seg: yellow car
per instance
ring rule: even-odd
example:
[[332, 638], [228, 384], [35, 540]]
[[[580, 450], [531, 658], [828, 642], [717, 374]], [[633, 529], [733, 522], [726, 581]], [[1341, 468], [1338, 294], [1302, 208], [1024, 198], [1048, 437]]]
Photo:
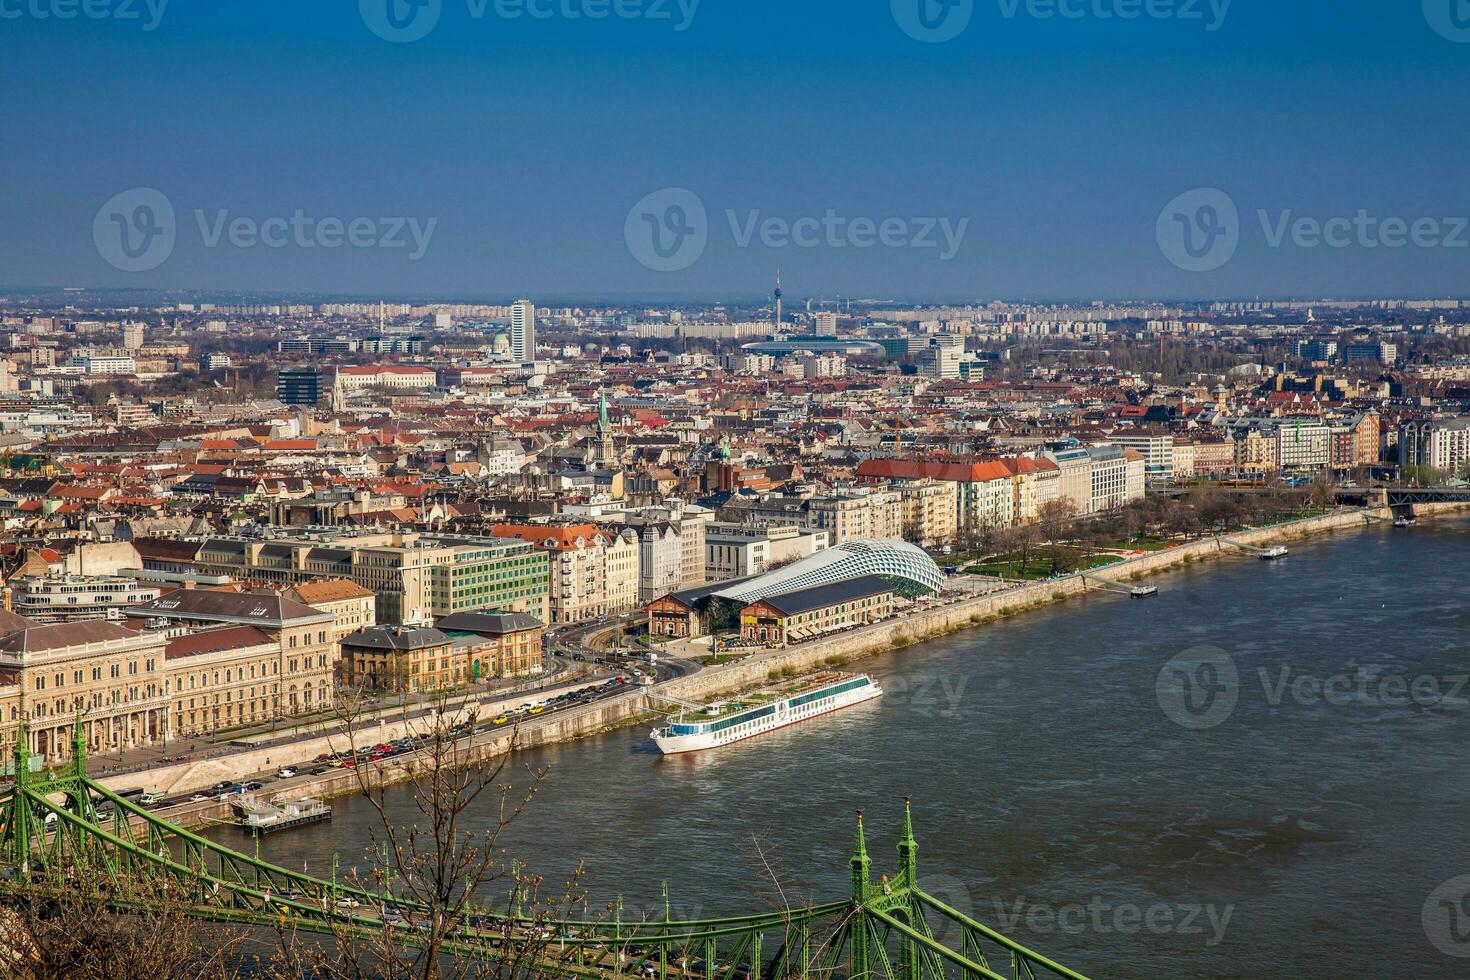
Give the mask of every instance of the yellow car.
[[537, 705], [529, 708], [529, 714], [535, 715], [540, 713], [545, 710], [545, 705]]
[[493, 725], [503, 725], [509, 721], [509, 717], [503, 714], [491, 720]]

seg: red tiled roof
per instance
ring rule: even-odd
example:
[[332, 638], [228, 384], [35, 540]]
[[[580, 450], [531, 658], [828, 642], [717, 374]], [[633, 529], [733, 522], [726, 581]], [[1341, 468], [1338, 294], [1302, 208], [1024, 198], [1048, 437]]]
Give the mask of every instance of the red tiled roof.
[[952, 482], [987, 482], [1011, 477], [1011, 470], [1003, 463], [996, 461], [965, 461], [919, 460], [897, 458], [868, 459], [858, 466], [857, 475], [861, 478], [900, 479], [908, 480], [931, 479]]
[[165, 659], [171, 659], [213, 652], [251, 647], [271, 643], [270, 637], [253, 626], [236, 626], [209, 630], [177, 636], [168, 640], [165, 649]]

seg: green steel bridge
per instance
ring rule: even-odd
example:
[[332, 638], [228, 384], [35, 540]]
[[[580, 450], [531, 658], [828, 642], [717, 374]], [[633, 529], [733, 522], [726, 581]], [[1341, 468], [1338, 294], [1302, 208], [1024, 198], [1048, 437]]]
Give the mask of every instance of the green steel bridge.
[[[793, 909], [718, 919], [622, 921], [620, 911], [607, 921], [549, 919], [486, 909], [457, 917], [445, 954], [511, 961], [513, 952], [535, 944], [536, 974], [597, 978], [627, 976], [663, 980], [747, 980], [892, 978], [896, 980], [1086, 980], [1083, 975], [1038, 954], [927, 894], [917, 881], [917, 845], [906, 801], [896, 872], [873, 881], [860, 811], [850, 865], [851, 892], [839, 900]], [[78, 725], [71, 764], [41, 773], [27, 772], [24, 730], [17, 744], [13, 786], [0, 799], [0, 901], [15, 905], [83, 892], [122, 913], [148, 911], [151, 893], [193, 919], [365, 938], [385, 936], [413, 947], [424, 908], [398, 895], [295, 872], [230, 849], [167, 822], [94, 782], [86, 773], [84, 736]], [[110, 816], [97, 813], [103, 800], [111, 806]], [[959, 937], [946, 944], [935, 936]]]

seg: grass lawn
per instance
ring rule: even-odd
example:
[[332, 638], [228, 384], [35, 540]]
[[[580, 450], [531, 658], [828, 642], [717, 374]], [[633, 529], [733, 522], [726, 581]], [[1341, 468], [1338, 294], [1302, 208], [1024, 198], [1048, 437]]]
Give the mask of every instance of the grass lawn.
[[1115, 550], [1148, 551], [1159, 551], [1180, 543], [1178, 540], [1160, 538], [1156, 536], [1144, 536], [1131, 541], [1120, 540], [1108, 543], [1105, 547]]
[[[1019, 559], [1003, 557], [999, 559], [972, 565], [965, 570], [967, 574], [985, 575], [1013, 580], [1033, 581], [1051, 578], [1055, 567], [1051, 556], [1043, 554], [1033, 554], [1023, 567]], [[1057, 569], [1063, 575], [1073, 571], [1100, 568], [1124, 560], [1116, 555], [1096, 554], [1083, 557], [1067, 556]]]

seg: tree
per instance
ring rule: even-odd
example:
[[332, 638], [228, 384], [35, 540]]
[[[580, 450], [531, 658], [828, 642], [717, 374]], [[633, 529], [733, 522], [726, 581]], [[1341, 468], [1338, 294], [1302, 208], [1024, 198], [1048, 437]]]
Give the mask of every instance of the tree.
[[[177, 889], [170, 895], [167, 883], [140, 877], [121, 877], [95, 873], [71, 878], [63, 895], [39, 895], [6, 911], [0, 933], [0, 958], [5, 976], [23, 980], [233, 980], [244, 975], [246, 935], [238, 930], [189, 918], [186, 899]], [[113, 911], [111, 902], [137, 908], [127, 913]]]
[[[501, 844], [502, 834], [525, 812], [545, 776], [545, 769], [526, 769], [524, 785], [518, 789], [509, 779], [510, 751], [487, 761], [464, 738], [477, 721], [473, 709], [456, 713], [441, 694], [420, 727], [419, 746], [411, 762], [408, 785], [419, 820], [403, 827], [388, 808], [387, 785], [375, 765], [354, 767], [359, 790], [377, 814], [367, 855], [372, 872], [354, 884], [402, 902], [404, 923], [366, 938], [346, 926], [336, 927], [327, 943], [303, 942], [291, 932], [283, 932], [277, 967], [283, 975], [349, 980], [388, 976], [436, 980], [528, 977], [539, 974], [551, 950], [549, 921], [566, 916], [580, 898], [578, 873], [556, 897], [544, 898], [541, 893], [542, 879], [508, 860]], [[368, 740], [354, 704], [347, 702], [339, 709], [348, 743], [354, 751]], [[495, 936], [477, 956], [467, 953], [462, 933], [468, 926]], [[500, 892], [500, 918], [478, 922], [494, 892]], [[515, 929], [505, 924], [513, 914], [525, 918]], [[479, 826], [476, 814], [488, 809], [490, 820]], [[377, 911], [386, 919], [397, 913], [385, 908]], [[413, 943], [403, 942], [409, 929]]]

